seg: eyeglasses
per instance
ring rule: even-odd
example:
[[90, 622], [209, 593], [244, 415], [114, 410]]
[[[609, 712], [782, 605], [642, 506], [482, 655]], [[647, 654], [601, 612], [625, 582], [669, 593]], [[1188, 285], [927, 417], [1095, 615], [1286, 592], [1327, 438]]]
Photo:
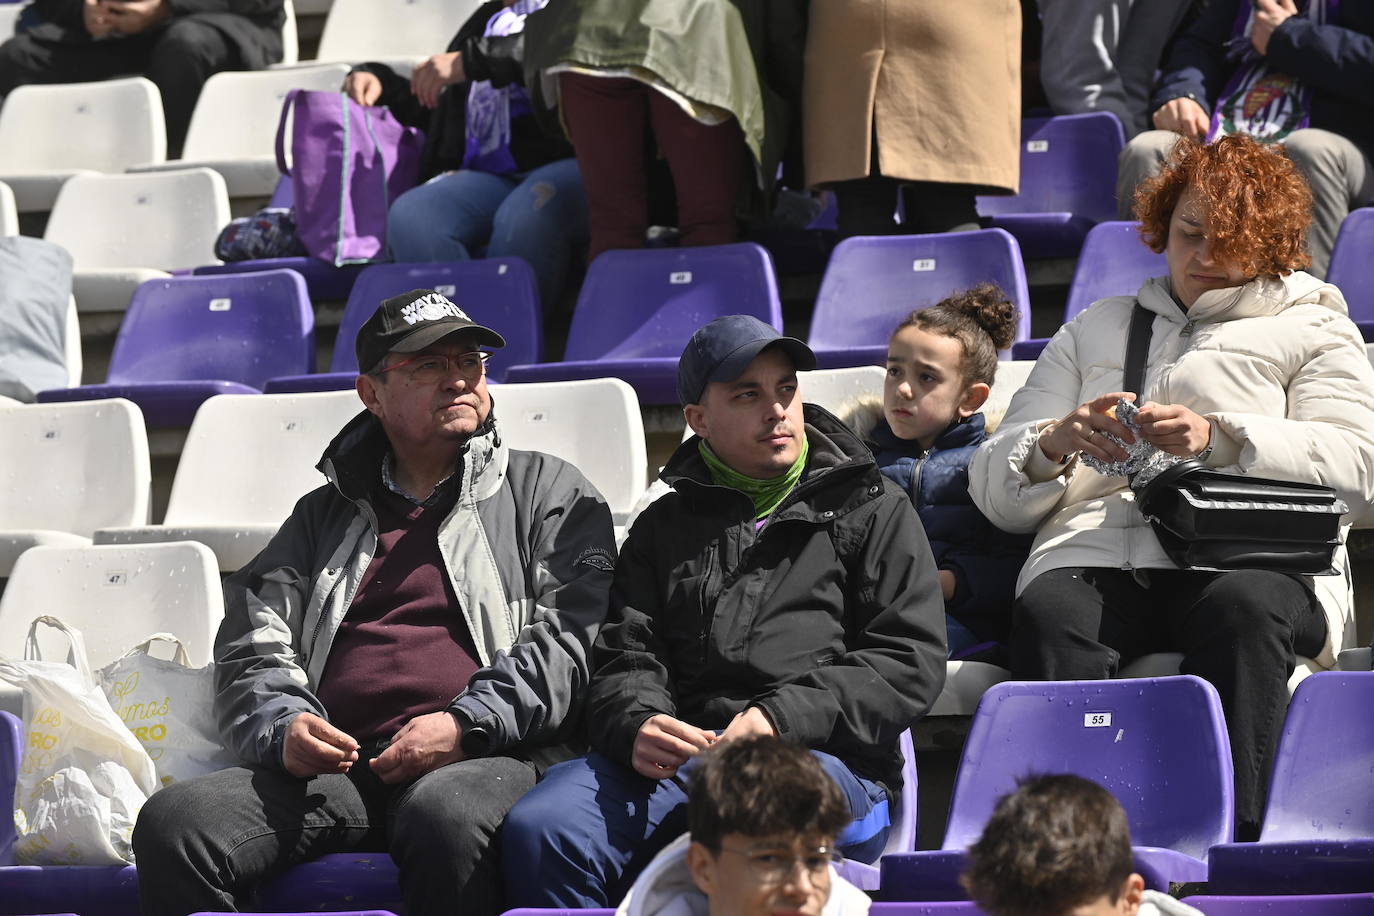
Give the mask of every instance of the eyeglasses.
[[482, 351], [472, 351], [450, 356], [439, 354], [421, 354], [377, 370], [374, 374], [381, 375], [407, 366], [407, 378], [421, 384], [429, 384], [450, 378], [455, 371], [462, 378], [467, 381], [476, 381], [485, 373], [485, 364], [492, 354]]
[[744, 856], [751, 872], [757, 880], [765, 884], [773, 885], [782, 883], [788, 879], [799, 865], [814, 883], [828, 872], [831, 866], [841, 860], [839, 852], [828, 847], [819, 847], [797, 856], [772, 848], [758, 848], [739, 850], [722, 845], [721, 851]]

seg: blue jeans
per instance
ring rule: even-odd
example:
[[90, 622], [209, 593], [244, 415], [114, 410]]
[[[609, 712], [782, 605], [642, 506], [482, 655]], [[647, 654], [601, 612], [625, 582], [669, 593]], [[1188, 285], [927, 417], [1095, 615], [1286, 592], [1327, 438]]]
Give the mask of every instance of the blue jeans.
[[392, 260], [399, 262], [437, 262], [471, 260], [474, 250], [485, 244], [487, 257], [518, 256], [531, 264], [537, 278], [542, 301], [546, 306], [559, 300], [573, 255], [588, 243], [588, 205], [575, 158], [556, 161], [523, 174], [497, 175], [465, 169], [438, 176], [396, 198], [388, 213], [387, 246]]
[[[540, 782], [513, 807], [502, 828], [502, 859], [508, 907], [603, 908], [616, 906], [640, 872], [663, 847], [687, 830], [687, 785], [693, 762], [688, 762], [673, 779], [653, 780], [593, 751], [589, 756], [550, 767]], [[855, 775], [833, 755], [812, 751], [849, 801], [855, 820], [837, 840], [845, 856], [865, 862], [875, 862], [885, 847], [890, 822], [887, 792], [878, 784]]]

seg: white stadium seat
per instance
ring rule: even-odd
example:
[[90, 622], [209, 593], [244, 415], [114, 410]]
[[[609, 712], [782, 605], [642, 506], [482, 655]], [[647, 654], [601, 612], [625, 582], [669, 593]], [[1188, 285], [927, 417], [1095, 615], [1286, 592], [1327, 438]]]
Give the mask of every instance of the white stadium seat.
[[0, 236], [13, 236], [19, 234], [18, 211], [12, 188], [0, 181]]
[[23, 4], [17, 3], [0, 4], [0, 43], [13, 36], [17, 20], [23, 8]]
[[216, 237], [231, 216], [225, 182], [218, 173], [201, 167], [176, 171], [125, 175], [78, 175], [62, 187], [48, 223], [44, 238], [68, 249], [74, 260], [74, 290], [79, 311], [124, 311], [134, 291], [141, 282], [168, 276], [167, 271], [215, 263], [213, 248]]
[[42, 544], [80, 544], [88, 541], [95, 528], [146, 523], [149, 510], [150, 467], [147, 440], [141, 411], [130, 400], [112, 400], [33, 405], [0, 406], [0, 449], [5, 457], [0, 463], [0, 577], [8, 576], [17, 556], [28, 548]]
[[354, 390], [282, 395], [218, 395], [201, 405], [190, 428], [173, 484], [163, 525], [109, 526], [94, 533], [97, 545], [192, 540], [206, 544], [216, 557], [219, 569], [228, 573], [244, 566], [269, 542], [300, 497], [326, 482], [315, 467], [329, 442], [363, 406]]
[[205, 83], [189, 126], [181, 160], [135, 167], [129, 171], [137, 173], [202, 166], [217, 172], [224, 178], [229, 198], [271, 196], [280, 177], [275, 155], [275, 135], [283, 102], [290, 89], [338, 91], [349, 69], [346, 64], [328, 64], [319, 66], [259, 71], [236, 71], [217, 73]]
[[321, 61], [386, 61], [397, 58], [424, 58], [443, 51], [458, 30], [480, 5], [480, 0], [334, 0], [329, 10], [320, 39], [317, 58]]
[[495, 411], [503, 438], [512, 448], [542, 451], [564, 459], [579, 468], [605, 498], [619, 526], [645, 489], [647, 468], [645, 440], [638, 400], [633, 388], [619, 379], [604, 378], [591, 380], [490, 385]]
[[118, 173], [135, 164], [164, 162], [166, 155], [166, 132], [160, 95], [155, 85], [141, 76], [100, 82], [48, 85], [27, 85], [16, 88], [5, 99], [0, 114], [0, 179], [12, 187], [19, 213], [51, 210], [62, 186], [71, 176], [91, 172]]

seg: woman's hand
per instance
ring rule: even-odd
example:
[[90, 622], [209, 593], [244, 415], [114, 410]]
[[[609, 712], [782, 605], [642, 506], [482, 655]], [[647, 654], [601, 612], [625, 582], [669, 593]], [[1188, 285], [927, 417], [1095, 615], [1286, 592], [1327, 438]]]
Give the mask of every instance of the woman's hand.
[[345, 79], [342, 89], [352, 101], [360, 105], [368, 107], [375, 105], [381, 96], [383, 87], [379, 78], [373, 73], [362, 70], [350, 72]]
[[433, 55], [413, 70], [410, 88], [424, 107], [431, 108], [437, 107], [442, 90], [448, 86], [463, 82], [466, 78], [461, 52], [449, 52]]
[[1136, 441], [1130, 431], [1107, 412], [1122, 399], [1135, 401], [1135, 395], [1128, 392], [1114, 392], [1081, 405], [1061, 420], [1045, 428], [1039, 436], [1039, 448], [1051, 461], [1062, 462], [1075, 453], [1093, 456], [1106, 462], [1122, 461], [1129, 457], [1127, 452], [1102, 434], [1109, 432], [1128, 444]]
[[1159, 449], [1175, 456], [1192, 457], [1202, 452], [1211, 441], [1212, 425], [1208, 419], [1196, 413], [1186, 406], [1175, 404], [1163, 405], [1148, 401], [1141, 408], [1137, 416], [1143, 438]]

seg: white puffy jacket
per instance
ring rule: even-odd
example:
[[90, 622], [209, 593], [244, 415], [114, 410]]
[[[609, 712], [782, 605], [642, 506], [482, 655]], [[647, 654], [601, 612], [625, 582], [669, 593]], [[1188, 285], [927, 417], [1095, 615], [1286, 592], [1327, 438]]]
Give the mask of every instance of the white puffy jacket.
[[[998, 432], [978, 450], [970, 467], [970, 492], [977, 506], [998, 526], [1013, 532], [1038, 532], [1031, 555], [1018, 580], [1017, 594], [1040, 573], [1063, 567], [1173, 568], [1122, 477], [1103, 477], [1074, 460], [1063, 468], [1047, 459], [1036, 445], [1039, 432], [1083, 403], [1122, 388], [1125, 348], [1132, 308], [1137, 300], [1155, 314], [1144, 389], [1137, 402], [1180, 403], [1216, 421], [1211, 467], [1258, 476], [1331, 485], [1350, 506], [1341, 537], [1374, 499], [1374, 372], [1340, 290], [1304, 272], [1257, 279], [1242, 286], [1205, 292], [1186, 313], [1170, 296], [1168, 278], [1149, 279], [1135, 297], [1114, 297], [1098, 301], [1058, 331], [1013, 399]], [[1315, 661], [1330, 668], [1337, 652], [1354, 640], [1350, 579], [1343, 546], [1335, 559], [1340, 575], [1314, 577], [1328, 623], [1328, 641]]]

